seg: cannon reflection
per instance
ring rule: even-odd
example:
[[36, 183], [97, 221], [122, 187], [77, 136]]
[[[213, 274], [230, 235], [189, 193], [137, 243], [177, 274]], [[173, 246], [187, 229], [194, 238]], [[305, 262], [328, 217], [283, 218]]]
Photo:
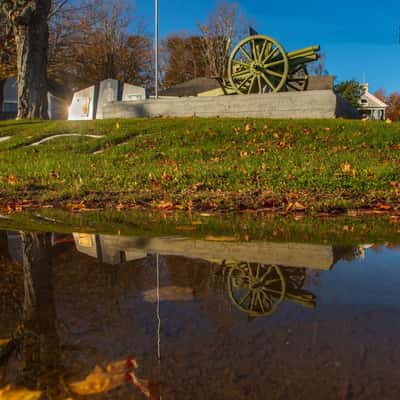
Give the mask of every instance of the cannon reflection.
[[[243, 242], [228, 242], [176, 237], [142, 238], [74, 233], [74, 239], [77, 250], [106, 263], [114, 265], [142, 259], [153, 253], [165, 256], [179, 256], [195, 260], [205, 260], [211, 268], [211, 273], [221, 280], [220, 285], [225, 288], [226, 294], [234, 306], [251, 317], [268, 316], [275, 312], [283, 301], [293, 302], [307, 308], [314, 308], [316, 304], [316, 295], [304, 289], [308, 270], [331, 270], [338, 260], [343, 259], [356, 258], [362, 256], [365, 246], [348, 246], [348, 247], [299, 243]], [[179, 288], [175, 286], [158, 288], [163, 301], [194, 299], [189, 288]], [[168, 291], [168, 296], [162, 295]]]
[[316, 306], [316, 296], [302, 288], [305, 282], [306, 271], [303, 267], [298, 269], [273, 265], [243, 263], [223, 264], [226, 275], [228, 294], [233, 304], [240, 310], [247, 313], [251, 317], [255, 317], [271, 315], [284, 300], [295, 302], [305, 307], [312, 308]]

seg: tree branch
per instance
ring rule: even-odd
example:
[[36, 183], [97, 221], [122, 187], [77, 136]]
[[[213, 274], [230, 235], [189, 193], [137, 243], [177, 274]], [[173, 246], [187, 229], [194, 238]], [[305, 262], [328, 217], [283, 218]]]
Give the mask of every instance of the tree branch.
[[70, 0], [63, 0], [57, 5], [55, 7], [50, 13], [48, 19], [50, 19], [60, 11], [69, 1]]

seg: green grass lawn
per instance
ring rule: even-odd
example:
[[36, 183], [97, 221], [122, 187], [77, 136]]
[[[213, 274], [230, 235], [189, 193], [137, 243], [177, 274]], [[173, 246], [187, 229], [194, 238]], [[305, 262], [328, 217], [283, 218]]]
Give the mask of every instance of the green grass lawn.
[[[303, 209], [321, 211], [345, 210], [352, 208], [398, 209], [400, 196], [400, 125], [396, 123], [333, 120], [189, 119], [143, 119], [78, 122], [46, 122], [8, 121], [0, 122], [0, 137], [11, 136], [9, 140], [0, 143], [0, 195], [3, 206], [8, 202], [35, 201], [41, 203], [67, 204], [73, 201], [85, 201], [87, 205], [107, 205], [152, 203], [161, 207], [172, 203], [180, 208], [236, 210], [250, 208]], [[28, 145], [49, 136], [66, 133], [100, 135], [100, 140], [82, 136], [61, 137], [37, 146]]]

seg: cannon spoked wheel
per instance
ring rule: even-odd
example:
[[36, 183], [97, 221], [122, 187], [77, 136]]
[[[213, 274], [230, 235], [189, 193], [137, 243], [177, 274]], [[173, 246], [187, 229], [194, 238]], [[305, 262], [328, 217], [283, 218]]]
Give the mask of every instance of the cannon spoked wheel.
[[289, 63], [287, 54], [283, 47], [275, 40], [267, 36], [261, 35], [254, 35], [245, 39], [238, 44], [233, 51], [229, 59], [228, 68], [228, 75], [230, 83], [237, 93], [242, 94], [273, 92], [277, 92], [283, 88], [287, 80], [289, 69]]
[[284, 299], [286, 294], [286, 282], [281, 269], [277, 266], [243, 263], [232, 267], [228, 273], [227, 282], [229, 295], [232, 301], [239, 310], [246, 312], [250, 317], [266, 316], [272, 314]]

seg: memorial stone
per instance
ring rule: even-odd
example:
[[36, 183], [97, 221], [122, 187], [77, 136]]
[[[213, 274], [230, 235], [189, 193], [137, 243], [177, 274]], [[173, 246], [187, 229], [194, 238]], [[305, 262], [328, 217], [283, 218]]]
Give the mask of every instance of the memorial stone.
[[73, 99], [71, 105], [69, 109], [68, 118], [70, 120], [90, 120], [94, 119], [95, 114], [96, 86], [92, 86], [87, 88], [80, 91], [74, 93]]
[[127, 101], [144, 100], [148, 98], [147, 91], [145, 88], [125, 83], [123, 87], [123, 90], [122, 101]]
[[97, 104], [96, 119], [103, 119], [103, 108], [107, 103], [116, 101], [120, 100], [120, 84], [118, 80], [112, 79], [107, 79], [100, 82], [98, 102]]

